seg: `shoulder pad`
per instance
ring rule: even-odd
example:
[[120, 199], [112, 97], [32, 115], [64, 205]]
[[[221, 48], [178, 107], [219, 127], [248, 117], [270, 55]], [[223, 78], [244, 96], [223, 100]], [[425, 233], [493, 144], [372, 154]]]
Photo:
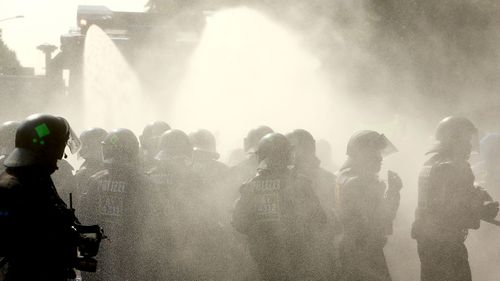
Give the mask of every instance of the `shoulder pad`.
[[359, 176], [350, 176], [346, 177], [339, 177], [339, 185], [342, 186], [346, 187], [357, 186], [363, 185], [367, 183], [367, 179]]
[[93, 175], [92, 175], [90, 179], [93, 180], [98, 180], [104, 177], [109, 175], [109, 171], [106, 169], [101, 171], [100, 171]]
[[454, 163], [449, 161], [448, 162], [444, 162], [433, 164], [430, 170], [430, 175], [432, 176], [437, 174], [440, 175], [452, 174], [458, 172], [457, 169], [456, 165], [452, 164]]

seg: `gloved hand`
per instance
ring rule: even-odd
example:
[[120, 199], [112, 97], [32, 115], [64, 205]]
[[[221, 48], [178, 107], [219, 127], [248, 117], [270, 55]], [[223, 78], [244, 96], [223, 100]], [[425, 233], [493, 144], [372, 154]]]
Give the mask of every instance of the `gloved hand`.
[[494, 220], [498, 214], [499, 210], [499, 202], [494, 201], [496, 202], [489, 201], [491, 202], [486, 202], [483, 206], [481, 212], [481, 219], [482, 219], [486, 221], [490, 220]]
[[398, 192], [402, 189], [403, 185], [402, 181], [398, 174], [394, 172], [389, 170], [388, 173], [388, 190], [392, 192]]

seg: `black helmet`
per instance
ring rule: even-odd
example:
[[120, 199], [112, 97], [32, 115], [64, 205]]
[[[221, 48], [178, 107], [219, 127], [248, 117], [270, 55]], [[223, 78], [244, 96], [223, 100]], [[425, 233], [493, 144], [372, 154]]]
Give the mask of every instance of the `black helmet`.
[[82, 147], [79, 152], [80, 156], [85, 159], [101, 159], [102, 155], [102, 142], [108, 134], [106, 130], [100, 128], [94, 127], [96, 128], [91, 128], [84, 131], [80, 134], [80, 139], [82, 143]]
[[10, 121], [3, 123], [0, 127], [0, 155], [9, 155], [15, 147], [15, 139], [16, 131], [20, 124], [20, 122], [14, 121]]
[[387, 156], [398, 151], [396, 147], [386, 138], [384, 134], [381, 134], [377, 132], [368, 130], [363, 130], [355, 133], [350, 139], [347, 146], [347, 156], [354, 157], [358, 155], [363, 154], [366, 152], [380, 152], [383, 157]]
[[168, 159], [181, 157], [188, 158], [192, 156], [193, 148], [189, 140], [189, 138], [183, 131], [174, 129], [175, 130], [169, 130], [162, 134], [160, 138], [159, 145], [159, 152], [155, 158], [159, 160], [164, 160]]
[[5, 166], [10, 167], [19, 167], [35, 165], [56, 165], [57, 160], [62, 158], [65, 146], [68, 145], [72, 153], [76, 153], [81, 144], [79, 140], [72, 130], [68, 123], [64, 118], [43, 114], [36, 114], [30, 116], [21, 123], [16, 131], [15, 144], [15, 148], [5, 161]]
[[145, 126], [143, 130], [142, 135], [139, 137], [142, 148], [146, 150], [155, 150], [158, 145], [158, 141], [160, 136], [165, 132], [171, 129], [171, 128], [166, 122], [162, 121], [155, 121]]
[[189, 139], [192, 145], [195, 152], [200, 152], [209, 155], [214, 159], [218, 159], [220, 155], [216, 150], [216, 140], [214, 135], [209, 131], [204, 129], [200, 129], [197, 131], [189, 134]]
[[254, 151], [257, 147], [259, 145], [259, 141], [266, 135], [274, 132], [270, 127], [266, 126], [260, 126], [260, 127], [250, 130], [244, 140], [244, 148], [245, 152], [254, 152]]
[[440, 121], [436, 129], [435, 138], [438, 142], [427, 154], [449, 149], [457, 145], [462, 148], [466, 148], [470, 154], [470, 148], [474, 151], [479, 151], [479, 146], [478, 131], [474, 124], [468, 119], [464, 117], [454, 116], [449, 116]]
[[287, 134], [287, 137], [290, 143], [294, 148], [298, 148], [305, 153], [312, 155], [315, 155], [316, 151], [316, 142], [313, 136], [307, 131], [303, 129], [297, 129], [292, 132]]
[[104, 163], [109, 164], [124, 164], [137, 161], [139, 154], [139, 143], [136, 136], [131, 130], [123, 128], [115, 129], [108, 134], [102, 143], [102, 147], [103, 159]]
[[264, 161], [267, 166], [284, 167], [289, 166], [291, 158], [291, 147], [287, 139], [284, 135], [277, 133], [271, 133], [266, 135], [260, 140], [256, 153], [260, 162]]
[[435, 135], [436, 140], [443, 143], [448, 143], [454, 141], [458, 139], [465, 139], [469, 140], [472, 136], [477, 134], [478, 131], [474, 124], [468, 119], [463, 117], [453, 116], [449, 116], [440, 121], [437, 127]]

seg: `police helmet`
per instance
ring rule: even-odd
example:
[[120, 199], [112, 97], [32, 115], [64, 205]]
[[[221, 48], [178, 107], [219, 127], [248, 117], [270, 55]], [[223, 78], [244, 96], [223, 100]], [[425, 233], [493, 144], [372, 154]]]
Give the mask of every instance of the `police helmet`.
[[435, 135], [436, 140], [443, 143], [447, 143], [452, 142], [458, 140], [470, 140], [471, 137], [477, 134], [478, 131], [474, 124], [468, 119], [464, 117], [456, 116], [449, 116], [440, 121], [437, 127]]
[[189, 134], [189, 139], [192, 145], [195, 152], [199, 152], [208, 154], [214, 159], [218, 159], [220, 155], [216, 150], [216, 140], [214, 135], [210, 131], [203, 129], [201, 129]]
[[159, 152], [156, 157], [157, 160], [166, 160], [166, 159], [182, 157], [187, 158], [192, 157], [193, 148], [190, 142], [187, 134], [180, 130], [175, 129], [173, 130], [169, 130], [162, 134], [160, 138], [159, 145]]
[[69, 125], [65, 118], [45, 114], [36, 114], [30, 116], [21, 123], [16, 131], [15, 142], [15, 148], [5, 161], [5, 166], [10, 167], [20, 167], [36, 165], [56, 165], [57, 160], [63, 157], [65, 145], [67, 145], [72, 153], [76, 153], [81, 145], [80, 141]]
[[287, 138], [292, 146], [296, 149], [299, 149], [305, 153], [312, 155], [315, 155], [316, 151], [316, 142], [313, 136], [307, 130], [301, 129], [297, 129], [288, 134], [287, 133]]
[[269, 166], [286, 166], [290, 164], [291, 156], [291, 147], [289, 142], [285, 136], [281, 134], [277, 133], [271, 133], [264, 136], [260, 141], [257, 148], [256, 153], [260, 162], [264, 161]]
[[380, 153], [381, 156], [384, 157], [394, 153], [398, 151], [396, 147], [389, 141], [385, 135], [374, 131], [368, 130], [363, 130], [355, 133], [350, 139], [347, 145], [347, 150], [346, 154], [351, 157], [355, 157], [359, 155], [363, 155], [366, 153], [371, 153], [375, 152]]
[[102, 143], [102, 149], [103, 159], [104, 163], [109, 164], [123, 164], [137, 161], [139, 154], [139, 143], [136, 136], [131, 130], [123, 128], [119, 128], [111, 131], [104, 139]]

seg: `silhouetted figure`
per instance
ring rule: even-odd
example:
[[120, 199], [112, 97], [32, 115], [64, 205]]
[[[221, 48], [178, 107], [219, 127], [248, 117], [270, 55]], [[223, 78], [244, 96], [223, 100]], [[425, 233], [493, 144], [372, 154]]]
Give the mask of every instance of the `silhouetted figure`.
[[322, 231], [326, 223], [326, 216], [321, 207], [319, 201], [311, 187], [311, 181], [294, 171], [289, 169], [291, 148], [285, 136], [274, 133], [270, 133], [260, 140], [256, 153], [259, 161], [259, 166], [256, 176], [242, 186], [240, 190], [241, 196], [236, 204], [233, 217], [233, 226], [241, 233], [246, 235], [251, 255], [257, 264], [262, 280], [321, 280], [316, 274], [310, 258], [313, 253], [314, 234]]
[[472, 140], [477, 134], [477, 129], [470, 120], [462, 117], [447, 117], [439, 123], [435, 137], [438, 143], [428, 154], [433, 155], [425, 164], [420, 174], [419, 182], [418, 205], [412, 230], [412, 237], [417, 240], [418, 252], [421, 264], [421, 281], [458, 280], [463, 281], [472, 280], [467, 251], [465, 244], [469, 229], [476, 229], [480, 227], [480, 220], [491, 220], [495, 218], [498, 212], [498, 202], [494, 202], [484, 190], [474, 186], [474, 176], [468, 162], [472, 148]]
[[88, 190], [82, 197], [80, 209], [87, 222], [99, 224], [103, 227], [111, 241], [106, 241], [102, 244], [101, 251], [97, 257], [100, 264], [96, 274], [99, 280], [109, 281], [114, 280], [145, 280], [147, 269], [144, 263], [145, 255], [141, 251], [145, 242], [147, 229], [145, 225], [148, 211], [147, 193], [150, 186], [138, 165], [139, 161], [139, 144], [135, 135], [129, 129], [115, 129], [108, 134], [103, 142], [103, 161], [106, 169], [97, 173], [91, 177]]
[[63, 157], [65, 146], [69, 146], [73, 153], [78, 149], [78, 141], [67, 122], [64, 118], [47, 115], [32, 115], [22, 122], [17, 130], [15, 141], [15, 148], [5, 161], [6, 170], [0, 176], [0, 256], [4, 257], [0, 264], [4, 269], [5, 276], [1, 280], [28, 280], [65, 281], [76, 276], [73, 270], [76, 254], [76, 245], [74, 239], [74, 233], [71, 228], [77, 221], [76, 217], [59, 196], [50, 176], [57, 168], [57, 161]]
[[156, 158], [157, 166], [148, 173], [156, 185], [156, 191], [163, 207], [162, 212], [163, 221], [159, 225], [159, 230], [162, 252], [166, 255], [164, 267], [166, 271], [164, 276], [166, 280], [220, 280], [224, 274], [226, 265], [221, 261], [222, 255], [221, 239], [222, 235], [221, 229], [218, 224], [217, 215], [215, 208], [207, 196], [207, 189], [199, 175], [194, 172], [192, 168], [193, 148], [187, 135], [179, 130], [168, 130], [160, 136], [159, 151]]
[[347, 148], [348, 158], [338, 173], [338, 212], [343, 226], [344, 232], [340, 247], [341, 254], [342, 280], [351, 281], [387, 281], [391, 280], [384, 254], [383, 249], [386, 244], [388, 235], [392, 234], [392, 226], [400, 201], [400, 190], [402, 186], [401, 180], [397, 174], [389, 171], [388, 185], [387, 189], [385, 183], [379, 179], [378, 173], [380, 172], [383, 157], [397, 151], [390, 141], [382, 134], [372, 131], [359, 131], [350, 138]]
[[307, 131], [302, 129], [298, 129], [286, 135], [292, 147], [293, 153], [293, 163], [297, 172], [306, 177], [312, 182], [311, 186], [316, 194], [327, 217], [327, 225], [321, 233], [315, 233], [315, 238], [316, 255], [310, 259], [314, 259], [314, 264], [318, 272], [318, 276], [322, 276], [322, 280], [331, 280], [335, 278], [336, 271], [338, 270], [338, 261], [336, 258], [335, 239], [341, 232], [341, 226], [335, 213], [335, 204], [336, 200], [335, 195], [336, 179], [333, 174], [320, 167], [320, 161], [316, 156], [316, 142], [312, 135]]

